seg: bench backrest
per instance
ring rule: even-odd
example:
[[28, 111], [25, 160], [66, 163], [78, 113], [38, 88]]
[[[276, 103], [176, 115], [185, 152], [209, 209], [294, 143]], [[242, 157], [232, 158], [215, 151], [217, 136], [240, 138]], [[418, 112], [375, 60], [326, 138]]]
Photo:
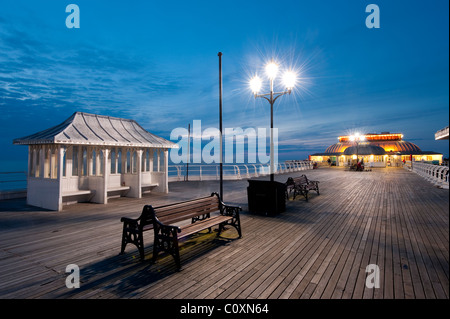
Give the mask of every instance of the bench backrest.
[[143, 212], [141, 216], [141, 226], [148, 225], [153, 225], [153, 214], [152, 209], [160, 222], [167, 225], [172, 225], [178, 222], [212, 213], [220, 210], [220, 201], [219, 197], [215, 192], [210, 196], [200, 198], [157, 207], [153, 207], [149, 205], [144, 206]]
[[294, 178], [294, 182], [297, 184], [307, 184], [308, 182], [308, 180], [306, 176], [304, 175], [302, 175], [299, 177]]

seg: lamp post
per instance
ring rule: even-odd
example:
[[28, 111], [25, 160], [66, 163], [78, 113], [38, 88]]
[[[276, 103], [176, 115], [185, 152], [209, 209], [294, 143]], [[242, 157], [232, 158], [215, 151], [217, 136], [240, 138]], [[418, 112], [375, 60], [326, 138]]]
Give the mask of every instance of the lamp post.
[[274, 180], [274, 157], [273, 124], [273, 107], [276, 100], [281, 96], [286, 94], [290, 94], [295, 84], [296, 80], [296, 74], [292, 71], [289, 70], [285, 72], [283, 76], [283, 80], [286, 90], [281, 92], [274, 92], [274, 81], [278, 73], [279, 67], [277, 63], [273, 60], [267, 64], [265, 68], [265, 71], [270, 83], [270, 89], [269, 93], [259, 94], [262, 86], [262, 81], [257, 75], [250, 80], [250, 86], [255, 98], [263, 98], [267, 100], [270, 104], [271, 109], [270, 144], [270, 181], [273, 182]]
[[358, 133], [355, 134], [350, 136], [350, 141], [355, 142], [356, 142], [356, 149], [357, 163], [358, 165], [359, 159], [359, 153], [358, 155], [359, 147], [359, 142], [364, 141], [365, 139], [364, 135], [361, 135]]

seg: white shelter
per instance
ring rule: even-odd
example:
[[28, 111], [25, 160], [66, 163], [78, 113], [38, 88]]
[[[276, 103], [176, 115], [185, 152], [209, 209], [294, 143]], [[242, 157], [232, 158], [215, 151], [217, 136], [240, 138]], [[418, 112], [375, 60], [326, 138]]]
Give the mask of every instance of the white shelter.
[[134, 120], [76, 112], [63, 123], [40, 132], [13, 140], [14, 144], [29, 145], [27, 191], [27, 204], [53, 210], [62, 210], [63, 205], [83, 201], [107, 204], [109, 198], [120, 196], [141, 198], [143, 193], [152, 191], [168, 193], [168, 149], [178, 147], [176, 144], [155, 135], [145, 130]]

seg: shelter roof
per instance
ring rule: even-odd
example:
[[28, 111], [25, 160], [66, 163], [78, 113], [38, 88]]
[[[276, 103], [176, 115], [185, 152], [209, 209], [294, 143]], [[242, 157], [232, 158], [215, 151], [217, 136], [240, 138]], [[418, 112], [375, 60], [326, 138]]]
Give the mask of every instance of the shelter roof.
[[136, 121], [128, 119], [78, 112], [76, 112], [66, 120], [60, 124], [34, 134], [13, 140], [14, 144], [24, 145], [43, 144], [77, 144], [100, 145], [141, 147], [162, 148], [177, 148], [178, 145], [163, 138], [153, 134], [147, 131], [139, 125]]

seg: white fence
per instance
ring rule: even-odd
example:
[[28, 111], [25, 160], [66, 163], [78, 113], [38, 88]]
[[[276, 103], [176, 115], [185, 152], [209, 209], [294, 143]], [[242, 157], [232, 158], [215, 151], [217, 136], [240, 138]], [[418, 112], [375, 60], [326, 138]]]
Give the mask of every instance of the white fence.
[[[169, 165], [169, 182], [176, 181], [186, 181], [220, 180], [220, 165], [214, 164], [189, 164], [188, 167], [185, 163], [184, 165]], [[266, 176], [270, 174], [270, 164], [245, 164], [227, 165], [223, 164], [223, 180], [237, 180], [262, 176]], [[278, 163], [275, 174], [279, 174], [312, 169], [312, 162], [308, 161], [290, 161], [283, 163]]]
[[434, 165], [432, 164], [417, 162], [411, 162], [409, 161], [405, 163], [405, 167], [413, 171], [435, 185], [449, 190], [449, 167], [447, 166]]

